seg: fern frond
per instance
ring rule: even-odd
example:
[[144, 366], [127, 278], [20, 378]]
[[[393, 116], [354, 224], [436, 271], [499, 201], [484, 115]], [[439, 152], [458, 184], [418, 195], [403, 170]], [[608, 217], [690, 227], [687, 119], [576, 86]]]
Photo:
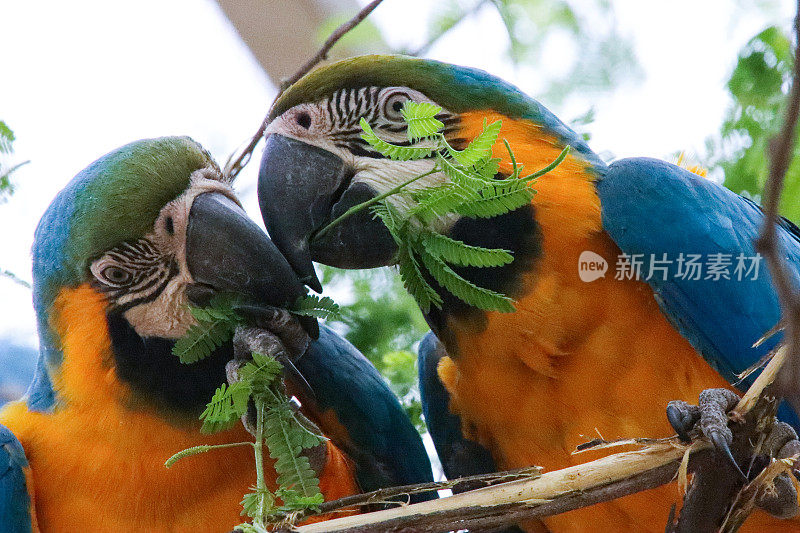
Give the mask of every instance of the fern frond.
[[414, 194], [416, 205], [409, 210], [408, 217], [418, 217], [424, 222], [428, 222], [434, 219], [456, 211], [457, 207], [464, 203], [482, 198], [475, 190], [452, 182], [448, 182], [436, 186], [423, 189]]
[[239, 377], [241, 382], [246, 382], [250, 388], [252, 394], [260, 394], [269, 388], [282, 371], [283, 367], [277, 360], [270, 356], [253, 351], [252, 356], [253, 360], [241, 367], [238, 371]]
[[268, 447], [270, 456], [275, 460], [274, 467], [278, 475], [277, 482], [281, 487], [298, 492], [301, 496], [310, 497], [320, 494], [319, 483], [307, 457], [300, 455], [306, 438], [301, 428], [297, 427], [290, 407], [286, 403], [270, 409], [267, 413], [265, 419], [265, 441]]
[[229, 385], [223, 384], [217, 389], [200, 417], [203, 422], [200, 433], [211, 434], [230, 429], [246, 413], [251, 392], [251, 387], [249, 382], [242, 380]]
[[480, 218], [489, 218], [507, 213], [530, 204], [535, 193], [530, 187], [527, 181], [521, 178], [517, 179], [494, 180], [480, 190], [478, 198], [467, 201], [454, 208], [454, 211], [462, 215]]
[[480, 162], [474, 168], [476, 173], [485, 179], [494, 179], [499, 170], [499, 165], [501, 160], [498, 158], [490, 158]]
[[401, 160], [405, 161], [423, 159], [430, 156], [434, 149], [430, 147], [398, 146], [387, 142], [377, 136], [364, 118], [362, 118], [360, 124], [363, 131], [360, 137], [383, 155], [393, 160]]
[[232, 337], [235, 327], [241, 320], [233, 308], [236, 299], [233, 295], [221, 294], [215, 296], [211, 301], [208, 307], [202, 308], [189, 306], [189, 311], [195, 319], [196, 323], [189, 328], [184, 336], [177, 340], [172, 349], [172, 353], [178, 357], [183, 364], [193, 363], [206, 358], [217, 348]]
[[485, 267], [495, 267], [504, 265], [513, 261], [513, 257], [509, 251], [501, 249], [492, 249], [469, 245], [441, 234], [430, 232], [423, 238], [422, 243], [426, 251], [431, 255], [439, 258], [446, 262], [462, 266]]
[[214, 350], [230, 339], [233, 335], [234, 327], [228, 319], [213, 318], [207, 321], [200, 321], [188, 329], [186, 334], [176, 341], [172, 349], [172, 353], [179, 358], [182, 363], [187, 364], [193, 363], [206, 358], [212, 354]]
[[512, 304], [512, 299], [504, 295], [478, 286], [468, 281], [459, 275], [440, 259], [431, 255], [426, 250], [421, 250], [420, 257], [425, 266], [437, 282], [454, 295], [466, 303], [487, 311], [514, 312], [514, 308]]
[[403, 245], [398, 252], [398, 259], [397, 264], [402, 283], [406, 289], [416, 301], [421, 310], [426, 313], [430, 310], [431, 305], [441, 309], [442, 301], [441, 296], [433, 289], [424, 277], [412, 250], [408, 245]]
[[299, 298], [290, 311], [295, 315], [308, 316], [330, 320], [334, 320], [340, 318], [340, 308], [329, 296], [321, 297], [310, 293]]
[[478, 190], [486, 184], [486, 180], [482, 176], [468, 172], [461, 166], [452, 162], [452, 161], [437, 151], [436, 158], [442, 172], [454, 183], [472, 190]]
[[442, 129], [444, 128], [444, 124], [434, 117], [443, 109], [433, 104], [425, 102], [416, 102], [409, 100], [404, 105], [401, 112], [407, 124], [407, 132], [408, 138], [411, 142], [415, 142], [420, 139], [433, 136]]
[[458, 151], [447, 145], [447, 151], [459, 164], [465, 167], [472, 167], [491, 158], [492, 148], [496, 141], [502, 124], [500, 120], [496, 121], [491, 124], [487, 125], [485, 118], [481, 133], [473, 139], [463, 151]]

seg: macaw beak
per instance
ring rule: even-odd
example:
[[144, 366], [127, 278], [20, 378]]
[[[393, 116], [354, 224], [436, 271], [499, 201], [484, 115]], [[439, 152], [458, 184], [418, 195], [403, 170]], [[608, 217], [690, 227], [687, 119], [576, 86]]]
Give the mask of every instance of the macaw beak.
[[[241, 207], [228, 197], [218, 192], [200, 193], [193, 201], [189, 214], [186, 235], [186, 263], [194, 282], [188, 292], [190, 300], [196, 300], [198, 295], [222, 292], [239, 294], [249, 305], [287, 308], [306, 293], [306, 289], [289, 264], [269, 237], [249, 218]], [[318, 327], [315, 319], [300, 321], [314, 339], [318, 334]]]
[[352, 182], [353, 170], [337, 155], [316, 146], [278, 134], [271, 134], [267, 138], [259, 173], [258, 194], [260, 207], [267, 231], [299, 277], [318, 293], [322, 288], [315, 272], [312, 260], [341, 268], [372, 268], [389, 264], [396, 250], [394, 241], [385, 226], [366, 209], [351, 216], [335, 226], [321, 238], [314, 239], [315, 233], [353, 206], [375, 197], [377, 193], [365, 183]]

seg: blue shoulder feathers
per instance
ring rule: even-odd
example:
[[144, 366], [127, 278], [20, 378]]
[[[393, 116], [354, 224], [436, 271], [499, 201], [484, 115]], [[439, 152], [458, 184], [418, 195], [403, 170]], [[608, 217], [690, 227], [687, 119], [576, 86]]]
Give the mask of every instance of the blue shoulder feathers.
[[[622, 160], [612, 164], [597, 184], [602, 210], [603, 227], [624, 253], [641, 260], [641, 276], [649, 283], [662, 310], [675, 327], [703, 356], [707, 361], [731, 383], [736, 383], [737, 375], [756, 362], [780, 340], [779, 334], [756, 349], [752, 345], [777, 324], [780, 316], [778, 301], [765, 263], [758, 258], [754, 246], [764, 216], [757, 205], [717, 184], [674, 165], [654, 159], [638, 158]], [[800, 238], [797, 227], [784, 220], [777, 233], [796, 282], [800, 280]], [[782, 418], [800, 428], [796, 415], [784, 404], [780, 412]], [[690, 253], [703, 265], [699, 275], [687, 271]], [[755, 376], [740, 386], [745, 389]]]
[[4, 533], [29, 533], [31, 529], [30, 499], [26, 482], [25, 471], [28, 465], [23, 448], [14, 435], [4, 426], [0, 424], [0, 530]]

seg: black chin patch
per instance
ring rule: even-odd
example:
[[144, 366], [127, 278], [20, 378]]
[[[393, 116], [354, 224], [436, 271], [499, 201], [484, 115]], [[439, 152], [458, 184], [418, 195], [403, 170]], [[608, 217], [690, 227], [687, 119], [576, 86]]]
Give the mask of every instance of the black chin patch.
[[184, 364], [171, 353], [175, 340], [159, 338], [141, 338], [121, 314], [114, 312], [107, 316], [112, 345], [115, 368], [118, 379], [130, 386], [137, 398], [168, 418], [182, 418], [196, 421], [217, 388], [226, 381], [225, 364], [233, 358], [232, 342], [225, 343], [207, 358], [192, 364]]
[[[499, 248], [511, 251], [515, 260], [505, 266], [484, 268], [474, 267], [451, 267], [462, 277], [481, 287], [505, 294], [516, 300], [522, 296], [522, 276], [534, 268], [536, 260], [541, 256], [541, 230], [535, 216], [535, 208], [531, 205], [488, 219], [482, 219], [463, 217], [456, 222], [448, 233], [451, 238], [462, 241], [467, 244], [489, 248]], [[443, 305], [441, 310], [432, 307], [425, 319], [437, 335], [441, 333], [446, 337], [446, 323], [448, 316], [472, 323], [478, 328], [485, 328], [485, 313], [477, 308], [471, 307], [439, 285], [428, 275], [429, 281], [442, 297]], [[455, 344], [440, 336], [447, 346], [449, 352]]]

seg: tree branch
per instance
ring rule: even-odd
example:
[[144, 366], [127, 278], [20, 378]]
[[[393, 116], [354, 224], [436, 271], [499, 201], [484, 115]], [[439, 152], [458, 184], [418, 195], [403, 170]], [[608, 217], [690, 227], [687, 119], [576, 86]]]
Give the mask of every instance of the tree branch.
[[800, 412], [800, 396], [796, 385], [800, 382], [800, 301], [795, 283], [788, 266], [777, 233], [779, 203], [784, 186], [785, 178], [794, 150], [796, 125], [800, 116], [800, 52], [800, 3], [799, 1], [794, 21], [795, 41], [795, 56], [793, 77], [783, 124], [780, 134], [770, 145], [771, 157], [768, 180], [765, 187], [765, 201], [763, 206], [765, 217], [760, 236], [756, 242], [756, 248], [765, 258], [780, 302], [782, 313], [782, 323], [785, 329], [784, 342], [788, 349], [787, 360], [775, 383], [779, 393], [788, 400], [796, 412]]
[[691, 448], [674, 438], [650, 444], [639, 450], [620, 453], [561, 470], [545, 473], [534, 479], [522, 479], [462, 493], [446, 498], [296, 527], [292, 531], [305, 533], [330, 532], [397, 532], [402, 531], [441, 532], [467, 528], [488, 528], [561, 513], [656, 487], [673, 481], [685, 453], [691, 453], [690, 461], [691, 465], [708, 452], [710, 444], [700, 442]]
[[317, 53], [304, 64], [291, 76], [283, 80], [280, 85], [279, 90], [268, 112], [259, 128], [239, 154], [234, 157], [235, 153], [231, 155], [225, 165], [224, 174], [227, 180], [232, 182], [249, 161], [255, 148], [263, 137], [264, 133], [270, 122], [269, 118], [274, 104], [287, 89], [315, 67], [319, 63], [325, 59], [332, 48], [343, 36], [354, 28], [381, 4], [383, 0], [374, 0], [359, 11], [356, 15], [333, 31], [323, 44]]

